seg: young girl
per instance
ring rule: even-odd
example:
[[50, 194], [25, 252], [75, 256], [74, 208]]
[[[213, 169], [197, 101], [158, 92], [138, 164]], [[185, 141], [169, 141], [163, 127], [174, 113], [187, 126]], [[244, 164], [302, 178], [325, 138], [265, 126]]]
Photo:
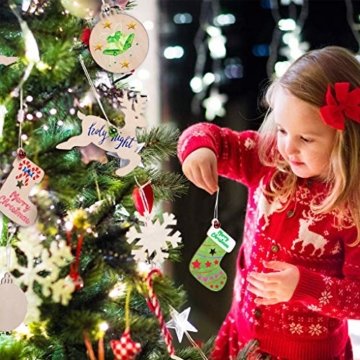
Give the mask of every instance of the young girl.
[[[239, 251], [232, 306], [218, 334], [212, 356], [213, 360], [262, 359], [313, 360], [349, 360], [353, 358], [346, 319], [360, 319], [360, 185], [360, 64], [348, 50], [334, 46], [308, 52], [291, 65], [285, 74], [270, 85], [266, 94], [269, 110], [259, 132], [249, 131], [237, 132], [208, 123], [194, 124], [181, 135], [178, 150], [184, 173], [194, 184], [212, 194], [218, 190], [218, 174], [242, 183], [248, 187], [248, 201], [243, 242]], [[250, 355], [244, 355], [249, 347], [253, 349]]]

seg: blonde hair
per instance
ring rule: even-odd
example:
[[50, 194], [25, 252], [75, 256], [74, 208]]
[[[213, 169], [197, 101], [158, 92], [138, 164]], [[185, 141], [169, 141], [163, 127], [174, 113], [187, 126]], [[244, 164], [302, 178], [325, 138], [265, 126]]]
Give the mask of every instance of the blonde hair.
[[[259, 153], [263, 163], [270, 166], [274, 166], [276, 170], [272, 178], [268, 192], [274, 197], [288, 197], [294, 194], [297, 181], [297, 176], [293, 173], [277, 151], [276, 142], [276, 128], [271, 111], [273, 100], [279, 87], [285, 89], [298, 98], [312, 105], [320, 107], [324, 104], [326, 90], [329, 84], [333, 84], [337, 82], [349, 82], [352, 89], [360, 86], [360, 63], [350, 51], [336, 46], [329, 46], [322, 49], [310, 51], [296, 60], [280, 78], [273, 81], [265, 93], [265, 101], [269, 108], [262, 125], [259, 130], [261, 137]], [[360, 244], [360, 187], [359, 183], [360, 177], [360, 124], [346, 118], [344, 131], [336, 131], [335, 142], [331, 154], [328, 174], [325, 180], [331, 190], [324, 200], [319, 204], [312, 204], [312, 210], [317, 213], [323, 213], [333, 211], [337, 214], [336, 219], [339, 224], [346, 225], [345, 214], [349, 211], [358, 231], [358, 235], [356, 241], [348, 246], [354, 246]]]

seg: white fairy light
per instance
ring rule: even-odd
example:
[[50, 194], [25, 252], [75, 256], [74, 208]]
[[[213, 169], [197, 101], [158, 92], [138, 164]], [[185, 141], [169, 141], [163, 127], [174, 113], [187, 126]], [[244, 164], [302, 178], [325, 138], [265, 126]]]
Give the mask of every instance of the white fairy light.
[[290, 5], [291, 1], [292, 2], [297, 5], [303, 5], [304, 1], [305, 0], [281, 0], [281, 5]]
[[216, 79], [215, 74], [210, 72], [209, 72], [205, 74], [203, 78], [203, 83], [207, 86], [208, 86], [214, 83]]
[[220, 14], [214, 18], [214, 24], [218, 26], [226, 26], [234, 24], [236, 21], [236, 17], [232, 14]]
[[179, 46], [170, 46], [165, 48], [163, 54], [165, 58], [170, 60], [174, 59], [178, 59], [184, 56], [184, 51], [183, 47]]
[[178, 13], [174, 15], [173, 20], [175, 24], [187, 24], [192, 23], [193, 18], [191, 14], [189, 13]]
[[105, 322], [101, 322], [98, 326], [99, 326], [99, 330], [103, 332], [106, 332], [109, 328], [109, 327], [108, 323], [104, 321]]
[[137, 264], [137, 271], [139, 275], [146, 275], [151, 271], [152, 267], [152, 265], [148, 263], [141, 261], [140, 260]]
[[210, 37], [214, 37], [221, 36], [221, 30], [217, 27], [209, 25], [206, 29], [206, 31]]
[[224, 36], [220, 35], [212, 37], [211, 37], [208, 42], [208, 46], [210, 51], [210, 54], [213, 59], [220, 59], [225, 57], [226, 55], [226, 46], [225, 48], [226, 39]]
[[80, 100], [80, 106], [81, 108], [91, 106], [93, 104], [94, 100], [94, 98], [91, 92], [87, 92], [84, 97]]
[[111, 289], [109, 293], [109, 297], [113, 299], [117, 299], [124, 296], [126, 292], [126, 283], [121, 281], [115, 285], [113, 289]]
[[73, 224], [71, 221], [66, 221], [64, 227], [65, 225], [65, 228], [67, 231], [71, 231], [72, 230], [74, 225]]
[[203, 85], [203, 81], [202, 80], [199, 76], [196, 76], [192, 78], [190, 82], [190, 86], [193, 92], [195, 93], [199, 93], [204, 89]]
[[205, 115], [206, 119], [212, 121], [210, 120], [214, 120], [216, 116], [222, 117], [225, 116], [226, 112], [224, 105], [227, 101], [228, 97], [224, 94], [220, 94], [217, 89], [212, 89], [209, 97], [202, 102], [202, 103], [206, 110]]
[[284, 74], [287, 69], [291, 64], [291, 62], [289, 61], [283, 61], [281, 62], [276, 62], [274, 68], [276, 76], [276, 77], [280, 77]]
[[285, 31], [294, 31], [296, 28], [296, 23], [293, 19], [289, 18], [287, 19], [282, 19], [278, 22], [278, 26], [280, 30]]

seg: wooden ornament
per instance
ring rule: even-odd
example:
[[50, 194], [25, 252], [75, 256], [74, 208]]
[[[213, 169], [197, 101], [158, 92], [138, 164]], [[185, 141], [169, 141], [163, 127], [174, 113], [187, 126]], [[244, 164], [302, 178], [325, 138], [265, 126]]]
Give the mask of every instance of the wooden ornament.
[[10, 273], [6, 272], [3, 277], [0, 281], [0, 331], [9, 331], [13, 330], [19, 326], [24, 320], [26, 316], [27, 310], [27, 301], [25, 293], [16, 285], [13, 283], [13, 279]]
[[82, 121], [82, 133], [69, 139], [66, 141], [57, 145], [56, 148], [64, 150], [73, 148], [74, 147], [85, 147], [91, 143], [108, 152], [116, 155], [120, 158], [128, 160], [127, 165], [118, 169], [115, 173], [119, 176], [123, 176], [127, 174], [131, 171], [141, 162], [141, 158], [137, 151], [138, 144], [135, 137], [135, 134], [131, 134], [125, 131], [121, 131], [117, 136], [112, 138], [109, 133], [109, 125], [107, 121], [97, 116], [90, 115], [86, 115], [78, 111], [78, 116]]
[[86, 115], [80, 112], [76, 113], [82, 121], [82, 131], [80, 135], [72, 137], [66, 141], [57, 145], [57, 149], [67, 150], [75, 147], [79, 147], [83, 148], [88, 146], [89, 144], [93, 144], [103, 150], [107, 153], [116, 156], [120, 159], [119, 169], [115, 173], [119, 176], [125, 176], [141, 163], [141, 158], [138, 153], [140, 150], [140, 145], [137, 141], [136, 136], [136, 129], [146, 127], [147, 122], [144, 116], [144, 108], [147, 101], [147, 97], [136, 93], [132, 98], [128, 93], [124, 92], [124, 96], [121, 100], [122, 111], [125, 115], [125, 125], [117, 130], [116, 135], [110, 130], [115, 127], [105, 119], [92, 115]]
[[150, 182], [146, 184], [139, 187], [135, 186], [132, 193], [132, 196], [136, 210], [140, 213], [143, 217], [145, 213], [150, 214], [152, 210], [154, 199], [154, 195], [151, 183]]
[[18, 60], [18, 57], [9, 57], [2, 55], [0, 55], [0, 65], [3, 65], [8, 66], [14, 63]]
[[91, 32], [89, 44], [89, 48], [93, 58], [98, 65], [107, 71], [114, 73], [128, 73], [133, 71], [139, 67], [145, 59], [147, 55], [149, 47], [149, 40], [148, 35], [144, 27], [136, 18], [124, 13], [115, 13], [102, 18], [95, 26]]
[[15, 223], [22, 226], [29, 226], [33, 224], [37, 217], [37, 207], [29, 200], [29, 193], [34, 185], [40, 183], [44, 175], [44, 171], [38, 166], [25, 157], [16, 157], [13, 163], [13, 168], [0, 190], [0, 211], [11, 220]]

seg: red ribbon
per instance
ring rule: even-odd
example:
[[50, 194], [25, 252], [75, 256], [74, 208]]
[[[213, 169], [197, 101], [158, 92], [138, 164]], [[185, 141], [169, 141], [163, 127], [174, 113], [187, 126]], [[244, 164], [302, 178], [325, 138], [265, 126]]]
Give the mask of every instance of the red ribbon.
[[360, 124], [360, 88], [356, 88], [350, 92], [350, 83], [346, 82], [339, 82], [334, 84], [335, 96], [333, 94], [331, 85], [328, 85], [325, 101], [326, 104], [319, 109], [323, 120], [327, 125], [339, 130], [344, 130], [345, 126], [345, 119], [348, 118]]

